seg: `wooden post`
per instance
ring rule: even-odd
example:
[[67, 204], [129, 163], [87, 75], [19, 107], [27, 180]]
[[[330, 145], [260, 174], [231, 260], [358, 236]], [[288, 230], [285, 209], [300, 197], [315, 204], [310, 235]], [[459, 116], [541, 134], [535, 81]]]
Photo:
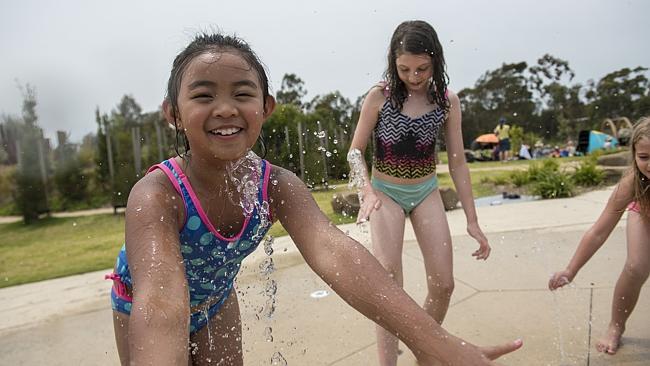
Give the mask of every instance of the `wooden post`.
[[154, 120], [155, 129], [156, 133], [158, 149], [158, 160], [162, 162], [164, 158], [163, 153], [163, 147], [162, 134], [160, 124], [158, 120]]
[[134, 160], [134, 165], [136, 177], [140, 178], [141, 166], [141, 148], [140, 127], [133, 127], [131, 130], [133, 148]]
[[305, 169], [304, 161], [303, 144], [303, 143], [302, 121], [298, 121], [298, 132], [299, 152], [300, 172], [300, 176], [302, 181], [304, 182], [305, 180], [305, 173], [304, 175]]

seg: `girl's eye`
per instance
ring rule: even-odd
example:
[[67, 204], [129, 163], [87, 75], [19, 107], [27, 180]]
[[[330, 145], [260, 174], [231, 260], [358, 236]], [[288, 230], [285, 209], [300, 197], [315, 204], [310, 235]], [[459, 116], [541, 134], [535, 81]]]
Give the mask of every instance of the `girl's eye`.
[[193, 96], [192, 95], [191, 99], [204, 99], [211, 98], [211, 95], [207, 94], [198, 94]]

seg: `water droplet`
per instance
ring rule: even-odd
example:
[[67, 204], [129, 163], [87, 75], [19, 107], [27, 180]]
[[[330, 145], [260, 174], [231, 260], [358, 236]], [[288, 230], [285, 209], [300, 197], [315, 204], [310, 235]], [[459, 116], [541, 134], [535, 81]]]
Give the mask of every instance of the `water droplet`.
[[271, 365], [284, 366], [288, 365], [287, 364], [287, 362], [285, 358], [279, 352], [275, 352], [271, 358]]
[[329, 292], [326, 290], [318, 290], [311, 293], [310, 296], [311, 297], [316, 299], [323, 298], [329, 295]]

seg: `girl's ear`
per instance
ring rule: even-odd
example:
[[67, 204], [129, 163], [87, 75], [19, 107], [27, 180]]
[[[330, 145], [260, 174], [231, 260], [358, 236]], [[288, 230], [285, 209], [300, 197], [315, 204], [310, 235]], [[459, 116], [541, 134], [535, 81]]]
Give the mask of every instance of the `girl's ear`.
[[172, 126], [176, 126], [175, 115], [173, 108], [169, 100], [170, 99], [165, 98], [162, 104], [162, 108], [164, 116], [168, 123], [172, 125]]
[[267, 118], [272, 114], [276, 105], [276, 101], [274, 97], [270, 95], [266, 97], [264, 111], [264, 117]]

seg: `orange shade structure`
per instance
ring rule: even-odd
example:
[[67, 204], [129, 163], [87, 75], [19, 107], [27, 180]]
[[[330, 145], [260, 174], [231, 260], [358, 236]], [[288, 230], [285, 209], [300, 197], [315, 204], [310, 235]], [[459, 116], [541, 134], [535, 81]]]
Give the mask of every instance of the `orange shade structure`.
[[481, 143], [498, 143], [499, 141], [498, 137], [495, 134], [491, 133], [489, 134], [485, 134], [481, 135], [475, 139], [476, 142]]

